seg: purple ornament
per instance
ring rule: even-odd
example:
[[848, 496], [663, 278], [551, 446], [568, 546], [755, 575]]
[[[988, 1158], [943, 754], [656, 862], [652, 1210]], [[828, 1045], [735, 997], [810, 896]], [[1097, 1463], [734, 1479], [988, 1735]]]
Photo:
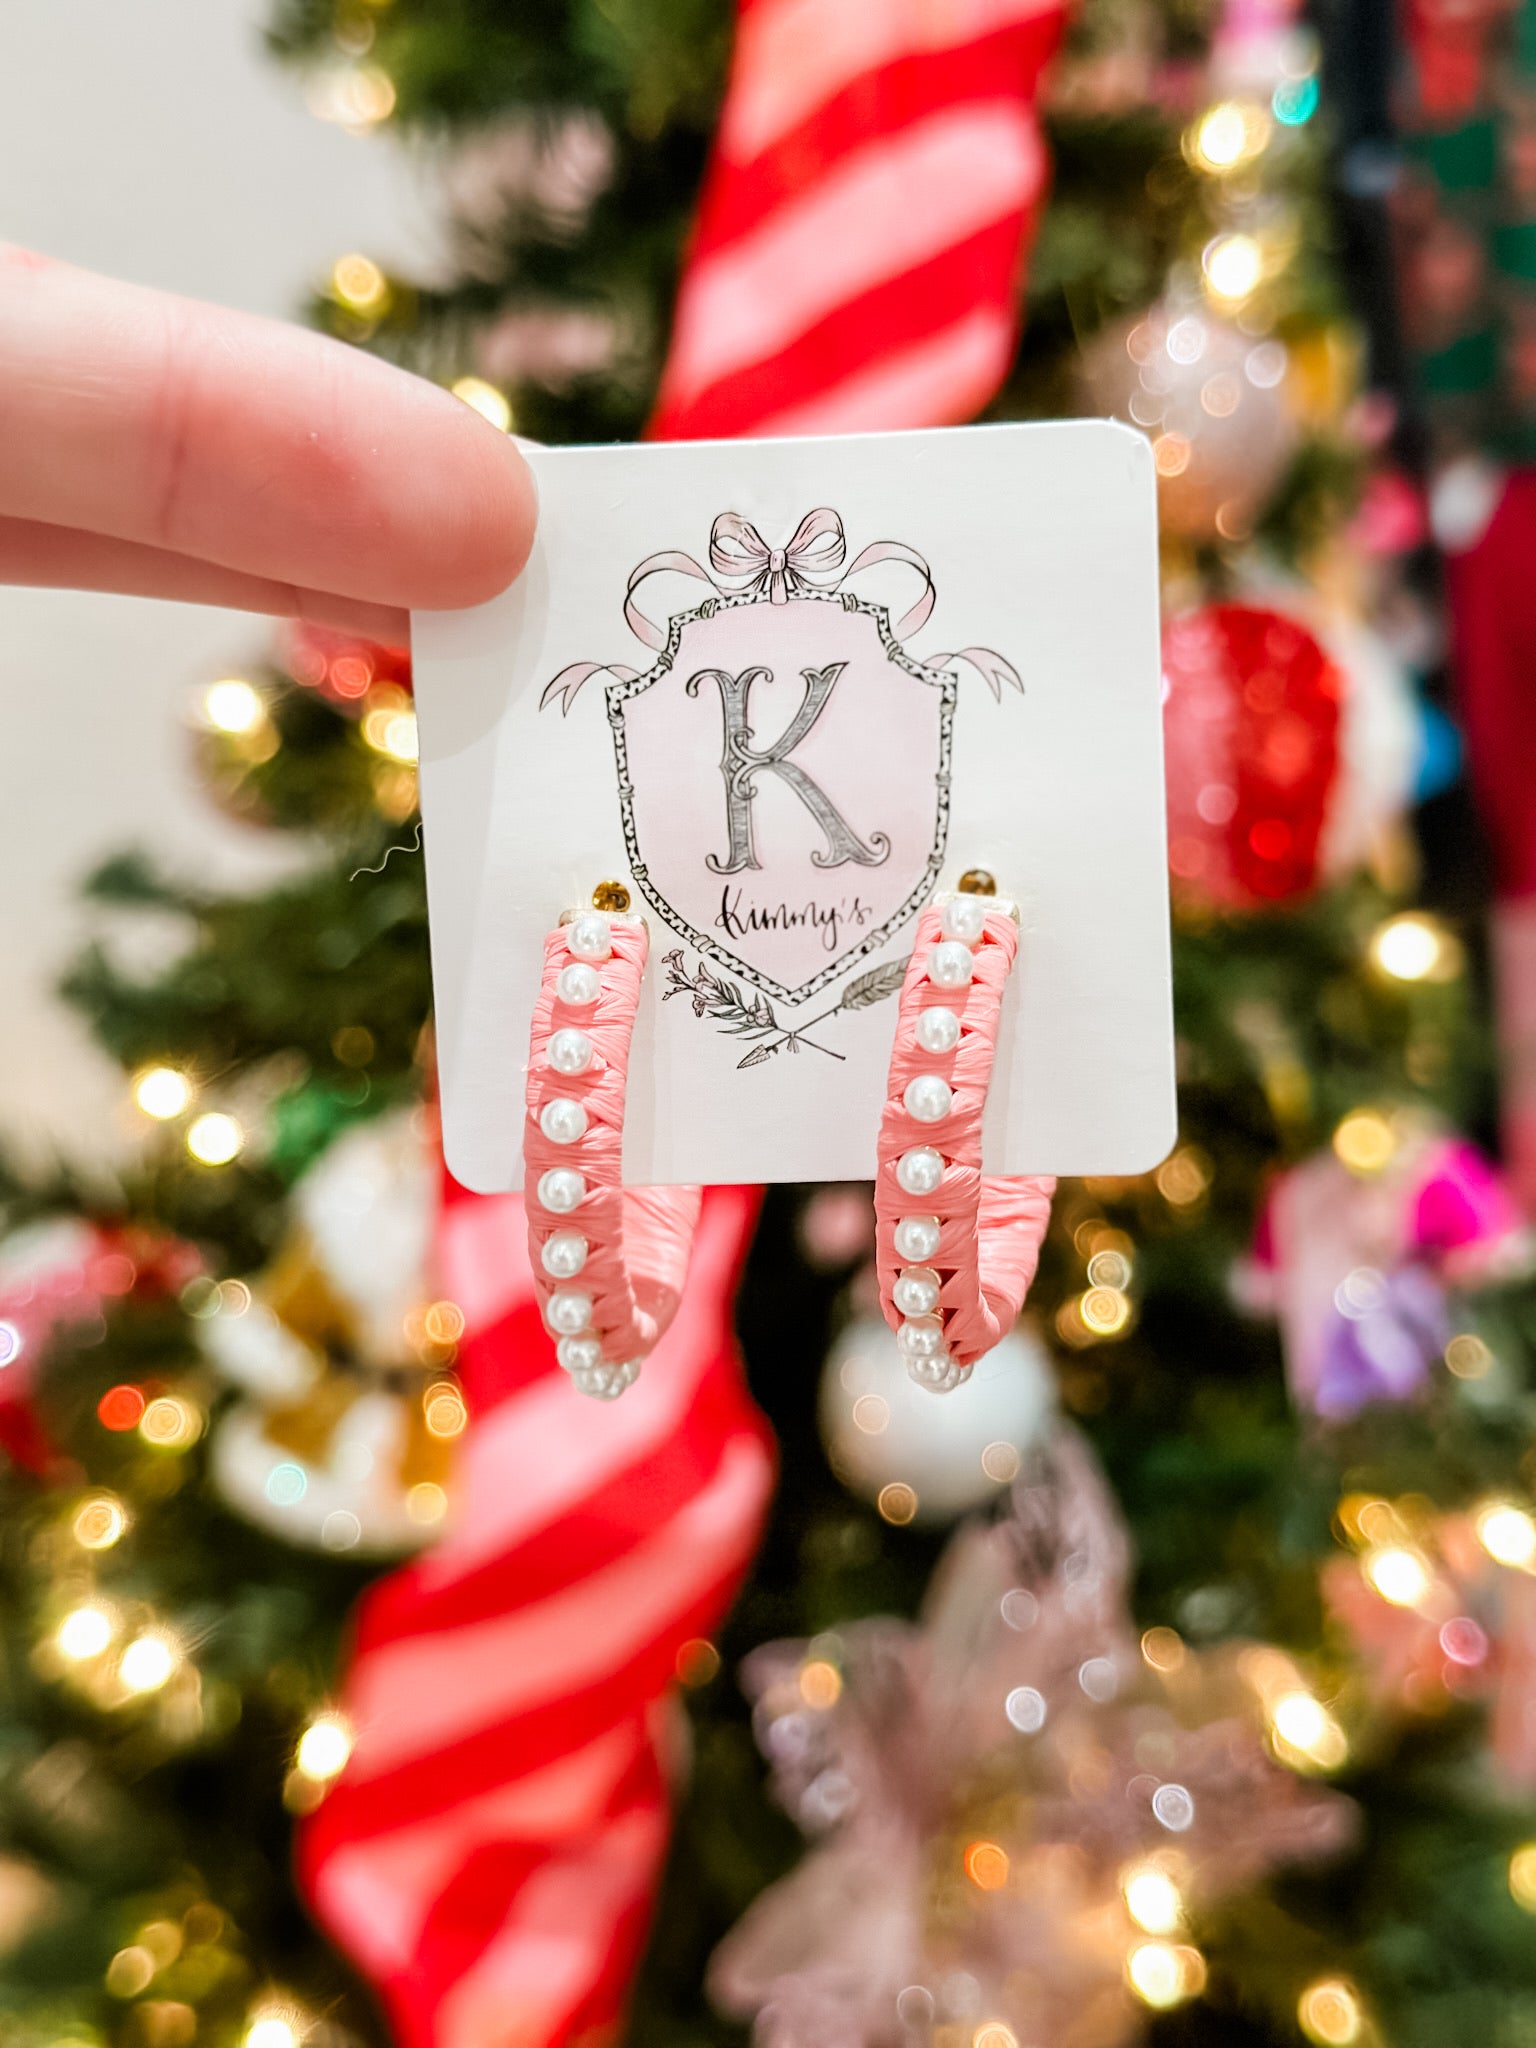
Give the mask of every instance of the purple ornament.
[[1319, 1415], [1329, 1419], [1346, 1419], [1373, 1402], [1401, 1403], [1414, 1399], [1425, 1385], [1434, 1362], [1442, 1353], [1450, 1335], [1444, 1290], [1424, 1268], [1408, 1264], [1385, 1276], [1369, 1268], [1357, 1268], [1341, 1282], [1334, 1299], [1334, 1313], [1324, 1334], [1312, 1404]]

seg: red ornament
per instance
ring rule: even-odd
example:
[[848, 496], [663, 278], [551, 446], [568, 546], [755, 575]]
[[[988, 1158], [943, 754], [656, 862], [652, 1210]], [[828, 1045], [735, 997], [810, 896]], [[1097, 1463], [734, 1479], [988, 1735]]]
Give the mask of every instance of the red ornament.
[[1319, 881], [1321, 844], [1327, 812], [1339, 775], [1343, 676], [1313, 636], [1295, 620], [1270, 610], [1234, 604], [1207, 607], [1175, 618], [1165, 630], [1163, 646], [1170, 866], [1179, 894], [1232, 908], [1285, 901], [1308, 893]]

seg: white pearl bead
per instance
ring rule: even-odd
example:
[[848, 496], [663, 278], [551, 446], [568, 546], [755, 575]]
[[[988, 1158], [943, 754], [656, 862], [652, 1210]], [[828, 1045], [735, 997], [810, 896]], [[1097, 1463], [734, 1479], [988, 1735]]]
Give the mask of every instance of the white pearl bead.
[[904, 1105], [909, 1115], [921, 1122], [936, 1122], [950, 1113], [953, 1100], [952, 1089], [940, 1075], [917, 1075], [907, 1084], [903, 1097]]
[[969, 1370], [957, 1366], [947, 1352], [934, 1357], [905, 1356], [909, 1377], [917, 1384], [932, 1392], [946, 1394], [969, 1377]]
[[954, 1011], [942, 1005], [924, 1008], [919, 1014], [915, 1029], [918, 1044], [924, 1050], [937, 1055], [951, 1052], [958, 1043], [960, 1035], [960, 1019]]
[[585, 912], [573, 919], [566, 931], [568, 949], [575, 959], [591, 962], [606, 962], [612, 955], [611, 929], [607, 917], [595, 912]]
[[588, 1328], [592, 1313], [592, 1299], [587, 1293], [573, 1290], [560, 1290], [551, 1295], [545, 1306], [545, 1320], [550, 1330], [558, 1336], [577, 1337]]
[[591, 1067], [595, 1054], [591, 1039], [582, 1031], [567, 1026], [555, 1031], [548, 1041], [547, 1058], [550, 1067], [563, 1075], [579, 1075]]
[[916, 1266], [904, 1268], [893, 1287], [893, 1298], [896, 1308], [906, 1317], [930, 1315], [936, 1310], [940, 1295], [940, 1282], [938, 1274], [930, 1268]]
[[589, 1248], [587, 1238], [580, 1232], [568, 1230], [557, 1232], [547, 1239], [541, 1250], [541, 1263], [545, 1272], [557, 1279], [571, 1279], [582, 1270], [587, 1260]]
[[582, 1393], [596, 1399], [613, 1400], [623, 1393], [638, 1378], [639, 1366], [637, 1362], [631, 1361], [616, 1365], [604, 1363], [592, 1369], [572, 1372], [572, 1384]]
[[938, 1315], [927, 1314], [905, 1320], [897, 1333], [897, 1346], [906, 1357], [932, 1359], [947, 1354], [942, 1322]]
[[551, 1212], [564, 1213], [574, 1210], [585, 1197], [587, 1190], [584, 1176], [575, 1170], [566, 1168], [551, 1168], [540, 1177], [537, 1191], [540, 1204]]
[[546, 1103], [540, 1113], [539, 1120], [541, 1131], [550, 1142], [563, 1145], [576, 1142], [584, 1135], [588, 1127], [587, 1113], [581, 1103], [571, 1098], [553, 1097]]
[[596, 1002], [601, 989], [601, 980], [595, 968], [583, 961], [571, 961], [561, 970], [556, 980], [556, 995], [561, 1002], [574, 1007], [586, 1007]]
[[941, 909], [941, 931], [945, 939], [962, 942], [973, 948], [984, 935], [986, 907], [984, 898], [973, 895], [962, 894], [951, 898]]
[[930, 948], [927, 971], [929, 981], [935, 986], [948, 989], [962, 988], [971, 982], [974, 969], [974, 961], [970, 948], [959, 941], [946, 940]]
[[911, 1194], [932, 1194], [938, 1187], [943, 1177], [944, 1163], [942, 1156], [933, 1147], [922, 1146], [912, 1148], [902, 1154], [897, 1164], [896, 1175], [900, 1188]]
[[895, 1227], [894, 1238], [895, 1249], [902, 1259], [922, 1263], [932, 1259], [938, 1251], [940, 1239], [940, 1223], [935, 1216], [912, 1216], [900, 1219]]
[[601, 1341], [594, 1333], [562, 1337], [556, 1347], [558, 1364], [572, 1374], [595, 1369], [602, 1365]]

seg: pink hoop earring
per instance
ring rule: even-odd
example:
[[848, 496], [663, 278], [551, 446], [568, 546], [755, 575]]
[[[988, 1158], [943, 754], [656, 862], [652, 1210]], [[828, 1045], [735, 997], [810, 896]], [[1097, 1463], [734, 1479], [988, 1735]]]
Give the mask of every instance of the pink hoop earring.
[[[546, 1326], [555, 1339], [559, 1362], [581, 1393], [613, 1399], [634, 1382], [643, 1361], [670, 1325], [680, 1301], [701, 1200], [699, 1187], [625, 1187], [621, 1176], [626, 1071], [649, 943], [642, 918], [599, 911], [568, 912], [545, 940], [544, 971], [531, 1033], [524, 1136], [525, 1188], [530, 1260]], [[617, 884], [595, 892], [599, 900], [629, 897]]]
[[882, 1307], [915, 1380], [935, 1391], [948, 1391], [968, 1378], [975, 1361], [995, 1346], [1017, 1318], [1037, 1265], [1055, 1186], [1054, 1177], [988, 1178], [981, 1173], [982, 1117], [993, 1064], [1004, 988], [1019, 947], [1017, 911], [993, 895], [977, 893], [942, 897], [920, 916], [901, 998], [879, 1141], [876, 1189], [877, 1261]]

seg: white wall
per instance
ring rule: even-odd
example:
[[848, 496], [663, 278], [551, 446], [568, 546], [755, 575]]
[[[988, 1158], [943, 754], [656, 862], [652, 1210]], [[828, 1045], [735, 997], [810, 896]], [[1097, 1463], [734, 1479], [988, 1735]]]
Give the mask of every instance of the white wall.
[[[4, 0], [0, 7], [0, 236], [124, 278], [275, 315], [292, 316], [309, 285], [349, 248], [388, 258], [423, 248], [426, 239], [407, 166], [386, 141], [350, 136], [305, 111], [299, 82], [272, 63], [259, 43], [265, 0]], [[115, 1150], [129, 1128], [120, 1079], [49, 990], [87, 926], [74, 898], [77, 881], [101, 854], [134, 842], [150, 844], [200, 874], [238, 883], [270, 871], [278, 850], [260, 834], [223, 822], [193, 787], [183, 716], [195, 684], [261, 650], [271, 626], [243, 616], [111, 597], [0, 589], [0, 1135], [37, 1153], [59, 1146], [77, 1158]]]

